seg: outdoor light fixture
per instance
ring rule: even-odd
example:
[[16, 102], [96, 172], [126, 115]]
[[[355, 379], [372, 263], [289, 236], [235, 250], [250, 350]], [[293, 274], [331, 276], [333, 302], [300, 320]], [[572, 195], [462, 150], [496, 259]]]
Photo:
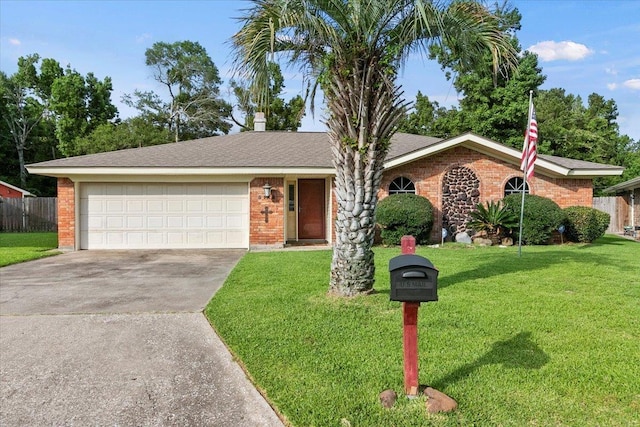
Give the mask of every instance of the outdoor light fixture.
[[267, 199], [271, 198], [272, 192], [272, 187], [268, 182], [262, 187], [264, 191], [264, 198]]

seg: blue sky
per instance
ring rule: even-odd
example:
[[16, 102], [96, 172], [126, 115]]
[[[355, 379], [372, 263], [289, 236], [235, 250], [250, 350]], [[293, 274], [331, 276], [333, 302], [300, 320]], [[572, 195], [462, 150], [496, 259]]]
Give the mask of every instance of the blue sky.
[[[29, 1], [0, 0], [0, 70], [10, 74], [16, 70], [18, 57], [32, 53], [56, 59], [64, 66], [69, 64], [83, 74], [93, 72], [99, 78], [112, 77], [114, 89], [112, 100], [124, 118], [136, 113], [120, 103], [121, 95], [138, 90], [158, 89], [144, 63], [144, 53], [154, 42], [197, 41], [204, 46], [218, 68], [224, 81], [223, 93], [231, 100], [226, 88], [231, 75], [232, 57], [228, 40], [240, 26], [234, 19], [248, 3], [240, 0], [196, 1]], [[576, 1], [554, 0], [512, 0], [511, 4], [518, 8], [523, 15], [521, 31], [517, 35], [523, 48], [539, 53], [540, 64], [547, 79], [542, 88], [562, 87], [569, 93], [581, 96], [585, 102], [589, 94], [594, 92], [617, 102], [621, 132], [640, 141], [640, 0], [588, 0]], [[435, 63], [417, 58], [408, 63], [400, 77], [407, 98], [413, 100], [418, 90], [444, 105], [456, 105], [458, 95]], [[287, 97], [303, 92], [301, 76], [294, 70], [285, 70]], [[316, 108], [316, 117], [305, 116], [301, 130], [323, 130], [321, 108]]]

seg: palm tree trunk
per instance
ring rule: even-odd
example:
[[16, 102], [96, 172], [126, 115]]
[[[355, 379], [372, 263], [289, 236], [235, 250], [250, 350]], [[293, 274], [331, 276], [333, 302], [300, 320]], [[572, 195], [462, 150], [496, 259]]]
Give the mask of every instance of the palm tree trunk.
[[364, 165], [359, 152], [348, 149], [336, 154], [336, 192], [337, 214], [335, 221], [335, 243], [331, 270], [330, 291], [344, 296], [349, 296], [368, 292], [373, 288], [375, 271], [372, 247], [375, 233], [375, 210], [377, 203], [377, 194], [380, 184], [382, 173], [382, 161]]
[[375, 272], [374, 259], [372, 248], [375, 234], [377, 195], [382, 178], [383, 164], [395, 126], [404, 113], [405, 105], [399, 101], [399, 94], [394, 83], [394, 77], [376, 64], [366, 63], [356, 56], [355, 63], [334, 65], [341, 71], [335, 75], [343, 77], [327, 84], [325, 91], [328, 109], [332, 113], [327, 122], [328, 134], [332, 147], [334, 165], [336, 169], [335, 198], [337, 205], [337, 216], [335, 220], [335, 240], [330, 279], [330, 292], [345, 296], [350, 296], [369, 292], [373, 289]]

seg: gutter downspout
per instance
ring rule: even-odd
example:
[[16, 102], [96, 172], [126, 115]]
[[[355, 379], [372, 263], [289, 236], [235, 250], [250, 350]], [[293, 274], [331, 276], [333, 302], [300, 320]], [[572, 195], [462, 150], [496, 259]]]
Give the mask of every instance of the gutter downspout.
[[632, 189], [630, 193], [631, 214], [631, 226], [633, 231], [635, 232], [635, 193], [634, 195], [635, 189]]

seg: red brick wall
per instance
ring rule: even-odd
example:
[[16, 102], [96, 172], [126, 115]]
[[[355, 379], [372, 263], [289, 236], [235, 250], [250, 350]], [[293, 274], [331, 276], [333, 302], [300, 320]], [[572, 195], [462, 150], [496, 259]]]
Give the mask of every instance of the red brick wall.
[[69, 178], [58, 178], [57, 185], [57, 199], [58, 221], [58, 236], [59, 248], [64, 249], [75, 249], [75, 191], [74, 184]]
[[[284, 229], [285, 205], [284, 180], [281, 178], [256, 178], [251, 181], [250, 186], [250, 246], [269, 245], [282, 245], [285, 238]], [[263, 186], [268, 182], [272, 187], [272, 198], [265, 200]], [[265, 208], [268, 208], [268, 222], [266, 222]]]
[[[490, 200], [499, 200], [503, 198], [505, 184], [510, 178], [523, 176], [518, 166], [511, 164], [464, 147], [456, 147], [444, 152], [386, 171], [383, 177], [379, 198], [387, 197], [390, 182], [401, 175], [408, 178], [414, 182], [417, 194], [428, 198], [434, 206], [434, 225], [432, 233], [432, 239], [437, 242], [440, 238], [440, 232], [442, 225], [441, 205], [442, 201], [442, 179], [447, 170], [456, 166], [464, 166], [472, 170], [480, 180], [480, 204]], [[561, 208], [575, 205], [591, 207], [593, 198], [592, 183], [591, 179], [550, 178], [537, 173], [529, 183], [531, 194], [553, 199]]]

